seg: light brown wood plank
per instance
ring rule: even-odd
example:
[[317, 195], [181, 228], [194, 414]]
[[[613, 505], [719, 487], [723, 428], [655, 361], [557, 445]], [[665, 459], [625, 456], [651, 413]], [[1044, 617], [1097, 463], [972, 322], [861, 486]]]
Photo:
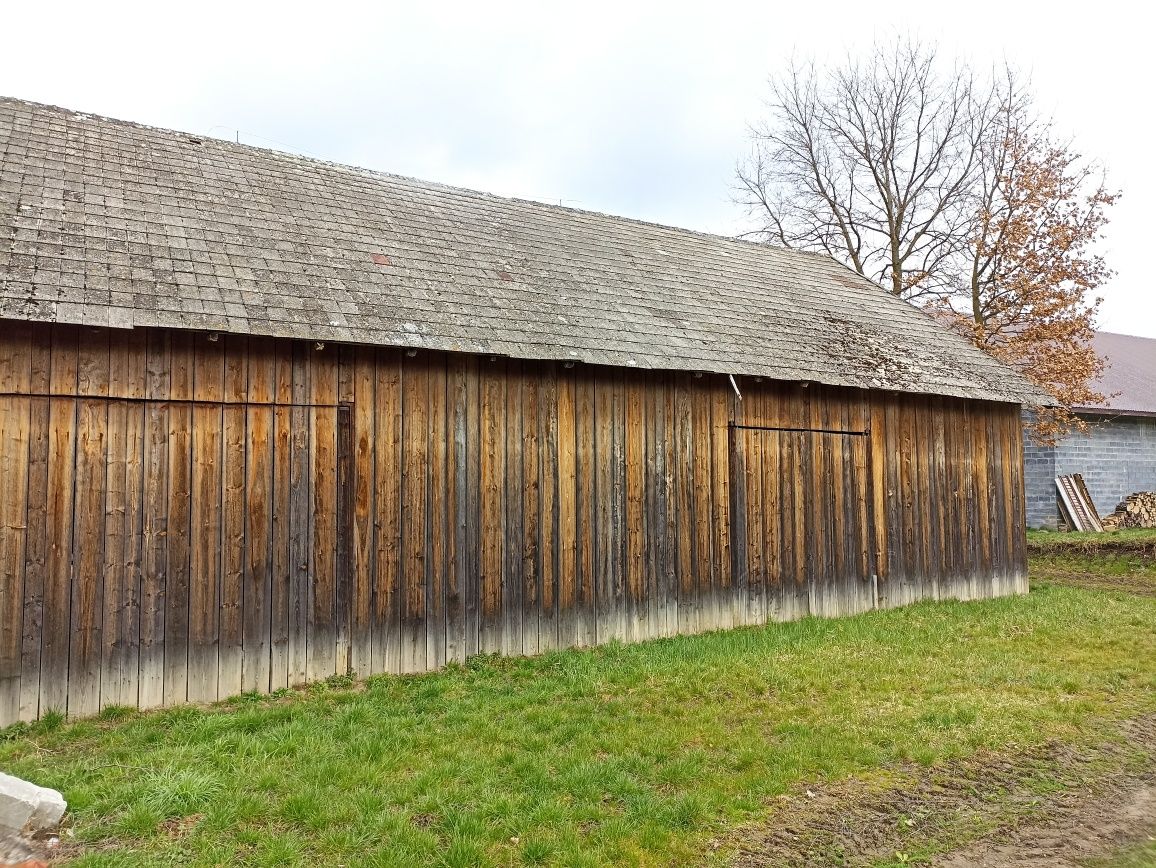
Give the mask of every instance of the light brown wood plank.
[[372, 658], [374, 671], [396, 673], [401, 672], [401, 604], [403, 593], [401, 565], [401, 515], [402, 429], [401, 354], [396, 350], [379, 350], [376, 359], [374, 470], [374, 497], [376, 517], [376, 574]]
[[482, 361], [481, 373], [480, 512], [479, 529], [481, 546], [480, 579], [481, 600], [479, 626], [479, 650], [483, 653], [496, 653], [502, 650], [502, 587], [504, 564], [504, 510], [506, 437], [505, 420], [505, 362], [500, 360]]
[[[51, 440], [50, 417], [50, 401], [46, 398], [30, 399], [26, 535], [19, 719], [27, 721], [39, 718], [44, 612], [48, 560], [51, 543], [48, 533], [48, 483], [49, 449]], [[47, 394], [51, 388], [52, 331], [50, 325], [35, 327], [29, 347], [30, 361], [29, 392]]]

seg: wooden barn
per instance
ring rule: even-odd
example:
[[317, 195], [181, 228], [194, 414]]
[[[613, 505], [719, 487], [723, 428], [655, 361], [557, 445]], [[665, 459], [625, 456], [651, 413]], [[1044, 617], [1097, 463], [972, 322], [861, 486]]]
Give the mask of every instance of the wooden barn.
[[860, 611], [927, 598], [996, 596], [1026, 590], [1020, 406], [1038, 398], [1025, 381], [918, 311], [827, 258], [535, 202], [518, 201], [2, 98], [0, 105], [0, 724], [59, 710], [87, 716], [110, 704], [153, 707], [275, 689], [347, 673], [420, 672], [479, 653], [516, 654]]

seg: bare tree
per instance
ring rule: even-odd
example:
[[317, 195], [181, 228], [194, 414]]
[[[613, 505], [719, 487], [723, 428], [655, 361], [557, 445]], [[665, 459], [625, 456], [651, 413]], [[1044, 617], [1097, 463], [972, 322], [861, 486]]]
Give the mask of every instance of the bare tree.
[[738, 169], [740, 199], [761, 224], [755, 235], [773, 243], [826, 252], [908, 300], [936, 296], [959, 283], [959, 244], [975, 214], [975, 179], [982, 171], [981, 149], [1014, 83], [1000, 80], [980, 81], [968, 67], [957, 65], [944, 74], [939, 71], [935, 50], [903, 40], [889, 47], [877, 46], [866, 62], [851, 58], [841, 67], [822, 72], [813, 65], [793, 66], [783, 78], [773, 81], [769, 119], [752, 130], [752, 154]]

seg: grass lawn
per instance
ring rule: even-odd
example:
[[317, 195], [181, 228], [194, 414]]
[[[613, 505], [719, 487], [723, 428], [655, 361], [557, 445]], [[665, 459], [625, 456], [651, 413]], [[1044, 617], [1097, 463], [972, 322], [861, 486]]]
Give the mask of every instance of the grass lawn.
[[560, 652], [531, 660], [476, 659], [470, 666], [424, 676], [377, 678], [362, 686], [334, 683], [270, 698], [247, 697], [211, 708], [182, 708], [147, 714], [113, 709], [100, 720], [65, 723], [55, 718], [0, 734], [0, 767], [65, 792], [83, 865], [180, 864], [660, 864], [699, 862], [722, 831], [756, 817], [775, 796], [809, 781], [839, 778], [905, 760], [928, 764], [969, 755], [980, 748], [1020, 749], [1055, 739], [1074, 743], [1104, 738], [1116, 721], [1156, 710], [1156, 598], [1113, 591], [1090, 591], [1050, 583], [1025, 597], [978, 603], [934, 603], [832, 621], [819, 620], [585, 651]]

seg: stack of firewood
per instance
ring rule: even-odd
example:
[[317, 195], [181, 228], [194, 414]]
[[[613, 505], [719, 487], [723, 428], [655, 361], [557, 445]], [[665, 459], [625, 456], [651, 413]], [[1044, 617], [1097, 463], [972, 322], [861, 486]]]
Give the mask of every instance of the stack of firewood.
[[1105, 530], [1113, 530], [1125, 528], [1156, 528], [1156, 492], [1150, 491], [1140, 491], [1127, 496], [1117, 507], [1113, 513], [1103, 518], [1102, 523]]

